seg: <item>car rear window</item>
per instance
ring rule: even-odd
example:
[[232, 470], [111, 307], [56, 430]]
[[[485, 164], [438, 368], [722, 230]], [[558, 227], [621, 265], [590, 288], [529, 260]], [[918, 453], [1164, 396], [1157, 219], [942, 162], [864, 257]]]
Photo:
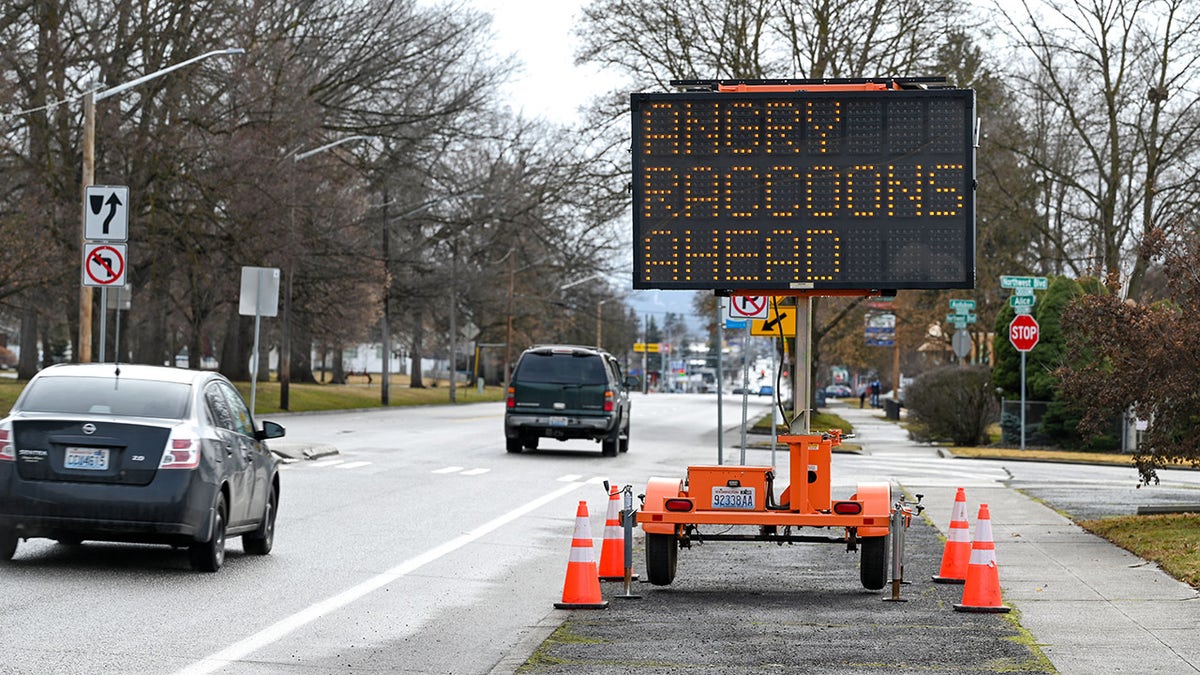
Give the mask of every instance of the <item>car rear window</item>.
[[542, 354], [535, 352], [529, 352], [521, 360], [513, 379], [526, 382], [560, 384], [599, 385], [607, 384], [607, 378], [603, 362], [600, 357], [593, 354]]
[[190, 384], [119, 378], [71, 377], [46, 377], [31, 382], [24, 394], [20, 406], [20, 411], [73, 414], [105, 414], [180, 419], [186, 416], [190, 389]]

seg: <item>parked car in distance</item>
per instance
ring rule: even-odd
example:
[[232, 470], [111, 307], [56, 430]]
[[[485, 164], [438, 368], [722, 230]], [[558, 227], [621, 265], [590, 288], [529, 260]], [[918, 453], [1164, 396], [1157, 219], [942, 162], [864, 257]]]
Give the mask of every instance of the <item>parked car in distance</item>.
[[833, 384], [825, 387], [825, 395], [830, 398], [852, 398], [856, 396], [852, 388], [846, 385], [838, 384]]
[[278, 463], [264, 441], [284, 436], [283, 426], [267, 421], [257, 430], [247, 405], [233, 385], [219, 373], [158, 366], [101, 364], [56, 364], [37, 373], [24, 388], [8, 416], [0, 421], [0, 562], [13, 559], [20, 539], [49, 538], [69, 546], [89, 540], [166, 544], [187, 549], [193, 569], [215, 573], [224, 563], [227, 537], [240, 535], [246, 553], [265, 556], [272, 550], [280, 492]]
[[769, 385], [763, 385], [758, 389], [757, 394], [759, 396], [774, 396], [774, 390], [773, 386]]
[[631, 411], [628, 393], [640, 384], [637, 377], [623, 377], [618, 360], [606, 351], [591, 347], [568, 345], [546, 345], [532, 347], [521, 354], [512, 373], [507, 391], [504, 424], [507, 452], [519, 454], [524, 448], [537, 449], [540, 438], [554, 438], [560, 441], [571, 439], [592, 439], [600, 442], [603, 456], [612, 456], [628, 451]]

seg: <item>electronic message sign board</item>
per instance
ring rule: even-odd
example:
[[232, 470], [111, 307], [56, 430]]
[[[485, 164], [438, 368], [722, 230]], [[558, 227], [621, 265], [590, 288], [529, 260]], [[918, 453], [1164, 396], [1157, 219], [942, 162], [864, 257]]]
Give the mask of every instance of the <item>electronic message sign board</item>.
[[975, 110], [973, 90], [948, 88], [863, 91], [819, 91], [694, 91], [632, 94], [634, 288], [735, 290], [924, 289], [972, 288], [974, 284], [975, 208]]

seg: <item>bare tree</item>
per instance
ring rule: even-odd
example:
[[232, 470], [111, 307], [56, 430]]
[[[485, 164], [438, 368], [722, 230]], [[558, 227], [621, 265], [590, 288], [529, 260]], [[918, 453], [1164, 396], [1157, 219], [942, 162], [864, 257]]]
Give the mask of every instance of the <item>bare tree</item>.
[[1014, 48], [1011, 75], [1020, 85], [1014, 90], [1032, 114], [1030, 129], [1037, 141], [1019, 148], [1032, 170], [1044, 179], [1042, 234], [1054, 245], [1055, 266], [1076, 275], [1120, 273], [1127, 297], [1141, 298], [1146, 272], [1163, 242], [1196, 205], [1200, 191], [1194, 150], [1200, 129], [1200, 101], [1196, 68], [1200, 53], [1200, 10], [1187, 0], [1136, 0], [1128, 2], [1023, 2], [1018, 13], [996, 5], [997, 18]]

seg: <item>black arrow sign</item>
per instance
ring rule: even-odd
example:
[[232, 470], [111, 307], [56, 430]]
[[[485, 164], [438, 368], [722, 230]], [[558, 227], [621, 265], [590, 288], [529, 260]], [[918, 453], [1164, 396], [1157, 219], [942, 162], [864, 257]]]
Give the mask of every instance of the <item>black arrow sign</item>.
[[789, 314], [784, 313], [778, 313], [775, 318], [764, 322], [763, 326], [763, 330], [768, 331], [774, 330]]
[[110, 196], [106, 202], [110, 209], [108, 214], [103, 222], [102, 231], [105, 235], [109, 234], [109, 225], [116, 215], [118, 207], [121, 207], [121, 202], [116, 193], [114, 191]]

